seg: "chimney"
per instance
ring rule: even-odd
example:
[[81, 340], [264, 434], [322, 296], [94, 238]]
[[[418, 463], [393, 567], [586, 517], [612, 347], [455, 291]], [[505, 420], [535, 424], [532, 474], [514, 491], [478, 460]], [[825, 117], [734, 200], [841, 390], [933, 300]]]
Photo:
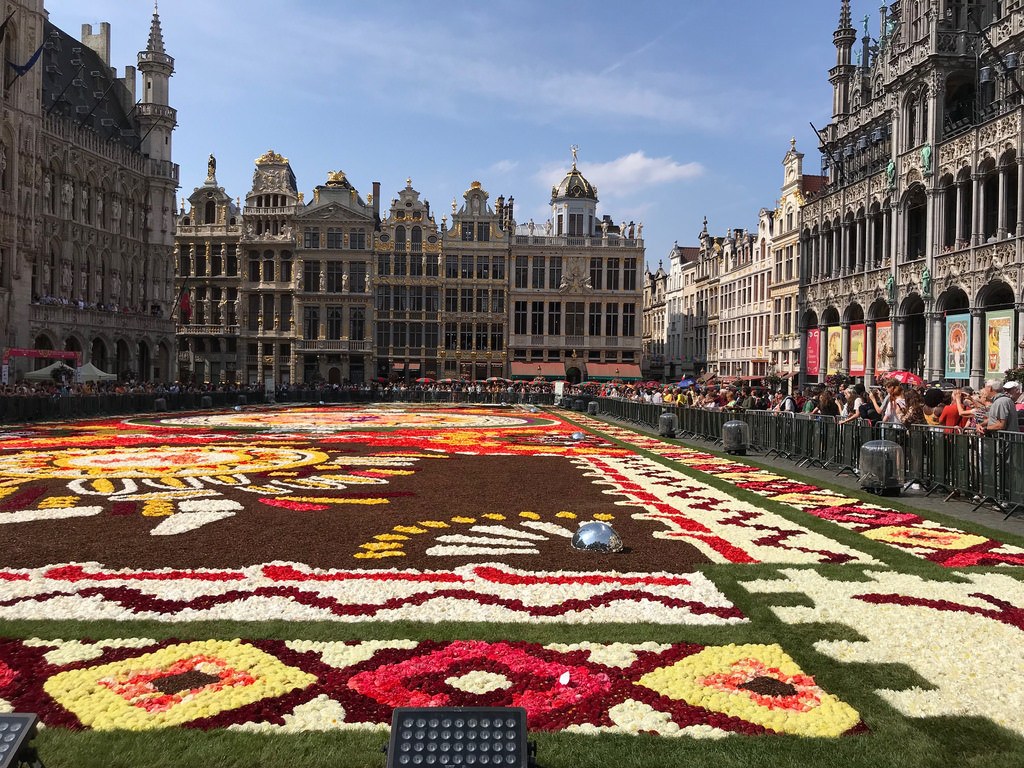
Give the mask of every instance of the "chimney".
[[92, 24], [82, 24], [81, 42], [95, 52], [106, 67], [110, 67], [110, 26], [109, 22], [103, 22], [99, 24], [99, 33], [93, 34]]
[[373, 209], [375, 220], [380, 222], [380, 199], [381, 183], [378, 181], [374, 181], [372, 185], [373, 193]]

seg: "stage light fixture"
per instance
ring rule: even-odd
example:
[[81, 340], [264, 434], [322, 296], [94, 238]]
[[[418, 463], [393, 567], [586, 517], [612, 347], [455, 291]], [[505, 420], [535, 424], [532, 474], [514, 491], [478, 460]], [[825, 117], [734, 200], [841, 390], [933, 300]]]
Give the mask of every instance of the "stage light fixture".
[[18, 768], [22, 766], [32, 766], [32, 768], [42, 768], [42, 764], [39, 759], [35, 749], [31, 743], [36, 734], [37, 715], [28, 713], [12, 713], [10, 714], [0, 714], [0, 768]]
[[389, 741], [387, 747], [387, 768], [428, 768], [432, 766], [485, 766], [489, 768], [528, 768], [533, 765], [534, 745], [527, 741], [526, 709], [517, 707], [478, 707], [424, 708], [402, 707], [394, 710]]

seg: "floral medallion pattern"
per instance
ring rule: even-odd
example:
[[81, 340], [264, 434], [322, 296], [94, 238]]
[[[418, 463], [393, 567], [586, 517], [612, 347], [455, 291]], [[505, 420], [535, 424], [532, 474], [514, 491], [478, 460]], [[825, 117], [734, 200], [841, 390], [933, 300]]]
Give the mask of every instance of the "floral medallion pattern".
[[708, 646], [689, 644], [540, 644], [462, 640], [447, 642], [398, 640], [354, 642], [253, 640], [180, 642], [133, 638], [91, 642], [54, 640], [0, 641], [0, 668], [14, 671], [0, 679], [0, 696], [14, 708], [38, 712], [47, 727], [147, 730], [176, 726], [274, 732], [385, 728], [395, 707], [407, 706], [524, 706], [531, 730], [660, 734], [712, 738], [731, 734], [787, 734], [835, 737], [865, 730], [856, 711], [825, 691], [776, 645]]

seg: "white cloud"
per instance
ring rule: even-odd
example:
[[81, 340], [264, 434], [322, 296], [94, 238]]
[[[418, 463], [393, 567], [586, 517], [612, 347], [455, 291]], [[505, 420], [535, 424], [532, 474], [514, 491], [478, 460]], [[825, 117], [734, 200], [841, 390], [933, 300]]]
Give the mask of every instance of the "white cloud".
[[[690, 180], [701, 176], [705, 169], [698, 162], [680, 163], [669, 157], [648, 157], [642, 149], [604, 163], [578, 163], [579, 169], [589, 181], [597, 187], [599, 198], [625, 198], [653, 186]], [[546, 187], [558, 184], [564, 176], [567, 170], [564, 164], [552, 163], [544, 167], [535, 174], [535, 178]]]
[[517, 168], [519, 164], [518, 161], [508, 159], [504, 159], [494, 163], [486, 169], [489, 174], [506, 174], [511, 172]]

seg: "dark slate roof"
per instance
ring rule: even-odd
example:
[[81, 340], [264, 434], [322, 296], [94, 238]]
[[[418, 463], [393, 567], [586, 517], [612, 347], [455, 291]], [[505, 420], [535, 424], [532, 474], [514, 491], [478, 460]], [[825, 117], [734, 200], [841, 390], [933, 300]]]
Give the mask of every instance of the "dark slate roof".
[[63, 116], [72, 122], [93, 130], [106, 139], [115, 140], [135, 150], [141, 139], [133, 110], [130, 93], [124, 83], [117, 79], [95, 51], [46, 20], [44, 28], [45, 43], [41, 60], [37, 66], [42, 66], [42, 105], [44, 113]]

